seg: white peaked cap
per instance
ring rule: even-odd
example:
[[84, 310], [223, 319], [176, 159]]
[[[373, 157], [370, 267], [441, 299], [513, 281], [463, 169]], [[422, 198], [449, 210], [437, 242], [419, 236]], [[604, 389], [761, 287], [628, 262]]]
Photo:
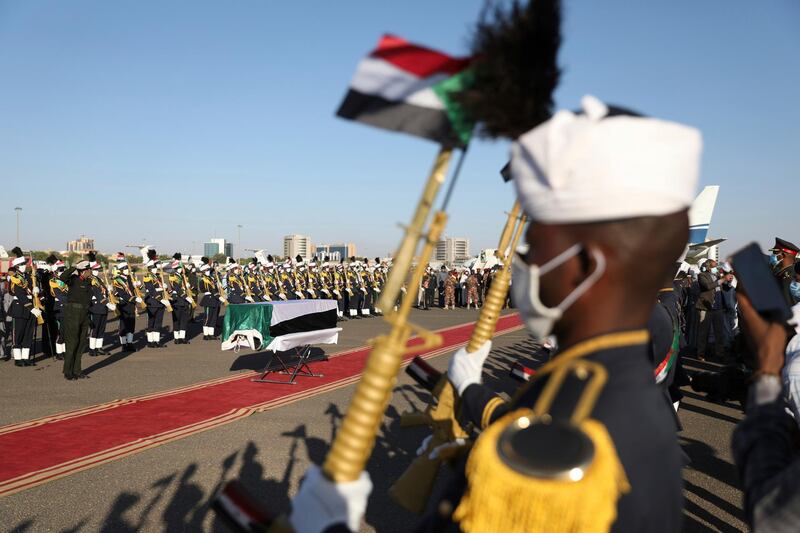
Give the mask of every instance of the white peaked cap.
[[199, 268], [200, 271], [202, 272], [206, 272], [210, 270], [210, 266], [207, 264], [202, 264]]
[[25, 257], [20, 257], [13, 259], [11, 263], [11, 266], [18, 266], [27, 262], [27, 258]]
[[513, 145], [511, 151], [511, 171], [522, 207], [530, 219], [544, 223], [580, 223], [672, 214], [692, 205], [699, 176], [702, 140], [699, 130], [685, 125], [649, 117], [610, 113], [606, 105], [593, 96], [584, 96], [581, 101], [583, 112], [578, 114], [561, 109], [547, 121], [521, 136]]

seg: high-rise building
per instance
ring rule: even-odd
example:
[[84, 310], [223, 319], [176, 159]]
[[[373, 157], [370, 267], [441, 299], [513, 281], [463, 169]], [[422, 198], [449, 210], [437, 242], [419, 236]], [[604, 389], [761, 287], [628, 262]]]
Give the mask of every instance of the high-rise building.
[[340, 250], [331, 250], [331, 245], [323, 244], [319, 245], [316, 245], [313, 256], [318, 261], [324, 261], [326, 257], [332, 262], [339, 262], [343, 257]]
[[336, 254], [342, 259], [348, 260], [351, 257], [356, 256], [357, 253], [355, 244], [351, 243], [336, 243], [334, 244], [325, 245], [328, 249], [330, 255], [332, 256]]
[[305, 260], [310, 260], [314, 253], [314, 249], [309, 236], [299, 235], [288, 235], [284, 237], [284, 257], [291, 258], [295, 258], [298, 254]]
[[233, 257], [233, 244], [227, 241], [223, 238], [213, 238], [204, 244], [204, 251], [203, 255], [210, 258], [217, 254], [222, 253], [228, 257]]
[[463, 238], [454, 238], [444, 236], [437, 244], [435, 252], [435, 260], [447, 263], [456, 263], [464, 261], [470, 257], [469, 250], [469, 239]]
[[334, 244], [322, 244], [315, 247], [314, 255], [317, 259], [322, 260], [327, 256], [330, 261], [337, 262], [343, 259], [346, 260], [356, 255], [356, 246], [351, 243], [338, 243]]
[[85, 236], [81, 236], [78, 240], [73, 240], [68, 242], [67, 250], [70, 252], [83, 253], [95, 250], [94, 240]]

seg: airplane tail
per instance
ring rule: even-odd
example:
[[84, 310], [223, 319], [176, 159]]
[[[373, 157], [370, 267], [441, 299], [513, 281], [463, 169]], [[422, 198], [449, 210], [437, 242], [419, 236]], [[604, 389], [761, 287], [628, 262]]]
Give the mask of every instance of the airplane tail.
[[706, 240], [715, 205], [719, 191], [719, 186], [713, 185], [704, 188], [694, 201], [689, 211], [689, 222], [690, 228], [689, 245], [693, 244], [704, 243]]

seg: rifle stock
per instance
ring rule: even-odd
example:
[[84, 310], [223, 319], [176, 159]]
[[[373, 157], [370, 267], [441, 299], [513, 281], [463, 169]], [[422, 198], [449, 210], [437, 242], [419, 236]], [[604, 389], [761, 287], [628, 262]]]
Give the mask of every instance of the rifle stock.
[[113, 290], [113, 286], [109, 282], [108, 273], [107, 275], [107, 270], [104, 270], [103, 273], [105, 283], [108, 294], [109, 303], [115, 305], [114, 312], [115, 316], [119, 316], [119, 310], [117, 306], [118, 300], [115, 295]]
[[223, 295], [223, 289], [221, 281], [218, 273], [215, 269], [214, 275], [215, 273], [215, 278], [217, 289], [218, 296], [224, 308], [227, 306], [227, 299], [225, 295]]
[[167, 312], [172, 312], [171, 300], [171, 296], [167, 281], [164, 273], [162, 270], [161, 275], [162, 294], [164, 298], [167, 302], [166, 309]]
[[[38, 294], [39, 293], [38, 286], [37, 273], [37, 269], [34, 262], [31, 253], [30, 257], [31, 263], [31, 282], [33, 297], [33, 306], [41, 312], [43, 313], [44, 309]], [[36, 321], [38, 325], [44, 325], [44, 318], [43, 314], [39, 314], [41, 315], [36, 316]]]
[[[446, 374], [437, 372], [425, 363], [414, 360], [407, 371], [416, 380], [424, 386], [429, 385], [438, 373], [438, 381], [432, 391], [432, 403], [426, 408], [427, 422], [434, 432], [426, 450], [415, 459], [389, 490], [389, 494], [396, 503], [417, 514], [422, 513], [430, 496], [442, 459], [432, 459], [428, 456], [435, 448], [459, 438], [466, 439], [469, 433], [457, 421], [457, 414], [460, 410], [457, 394]], [[520, 203], [515, 202], [504, 227], [496, 254], [503, 260], [503, 267], [495, 276], [475, 327], [466, 348], [467, 353], [474, 353], [493, 335], [509, 289], [511, 275], [510, 268], [513, 253], [519, 241], [525, 222], [524, 216], [520, 217]], [[509, 254], [505, 253], [510, 246]], [[412, 413], [403, 417], [415, 415]]]

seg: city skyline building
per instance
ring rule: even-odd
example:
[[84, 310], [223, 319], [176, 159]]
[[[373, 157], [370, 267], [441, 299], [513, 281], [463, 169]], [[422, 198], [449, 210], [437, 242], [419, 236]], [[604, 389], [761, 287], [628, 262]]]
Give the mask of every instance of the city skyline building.
[[283, 253], [284, 257], [294, 259], [298, 254], [306, 261], [313, 257], [314, 251], [310, 236], [293, 234], [284, 236], [284, 240]]
[[322, 244], [315, 246], [314, 254], [313, 255], [320, 260], [324, 260], [326, 256], [332, 261], [337, 262], [343, 260], [349, 260], [350, 257], [356, 256], [356, 246], [352, 243], [336, 243], [332, 244]]
[[453, 264], [452, 263], [462, 262], [470, 258], [469, 248], [470, 243], [469, 239], [460, 237], [450, 237], [444, 236], [437, 244], [434, 257], [436, 261]]
[[217, 254], [222, 253], [228, 257], [233, 257], [233, 243], [228, 242], [223, 238], [213, 238], [203, 244], [203, 255], [210, 258]]
[[67, 244], [67, 251], [70, 252], [83, 253], [93, 251], [95, 247], [94, 239], [83, 236], [82, 235], [79, 239], [70, 241]]

